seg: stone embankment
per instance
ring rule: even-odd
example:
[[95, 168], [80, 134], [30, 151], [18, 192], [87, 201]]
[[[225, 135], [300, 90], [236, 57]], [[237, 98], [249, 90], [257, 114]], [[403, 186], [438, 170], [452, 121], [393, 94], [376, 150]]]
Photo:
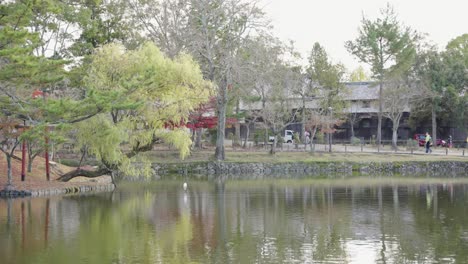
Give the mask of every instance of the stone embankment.
[[315, 175], [332, 173], [349, 174], [367, 174], [392, 173], [404, 175], [424, 174], [435, 175], [459, 175], [468, 173], [468, 162], [450, 161], [422, 162], [413, 161], [409, 162], [299, 162], [277, 163], [245, 163], [223, 162], [200, 162], [188, 163], [166, 164], [152, 164], [154, 179], [160, 178], [162, 175], [173, 174], [180, 174], [184, 175], [191, 174], [199, 174], [209, 176], [225, 175], [253, 177], [258, 176], [293, 175]]
[[116, 187], [112, 184], [101, 184], [99, 185], [92, 185], [76, 186], [62, 187], [48, 188], [32, 190], [0, 190], [0, 197], [11, 197], [15, 198], [20, 197], [35, 197], [66, 194], [76, 193], [99, 192], [104, 192], [111, 191]]

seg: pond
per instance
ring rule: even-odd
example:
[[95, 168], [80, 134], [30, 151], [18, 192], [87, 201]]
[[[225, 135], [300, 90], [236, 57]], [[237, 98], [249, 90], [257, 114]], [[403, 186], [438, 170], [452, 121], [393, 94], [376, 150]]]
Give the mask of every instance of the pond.
[[112, 193], [0, 200], [0, 249], [1, 263], [371, 263], [468, 263], [468, 179], [452, 178], [353, 177], [348, 179], [248, 180], [188, 181], [188, 188], [185, 192], [182, 187], [183, 180], [177, 179], [146, 183], [123, 183]]

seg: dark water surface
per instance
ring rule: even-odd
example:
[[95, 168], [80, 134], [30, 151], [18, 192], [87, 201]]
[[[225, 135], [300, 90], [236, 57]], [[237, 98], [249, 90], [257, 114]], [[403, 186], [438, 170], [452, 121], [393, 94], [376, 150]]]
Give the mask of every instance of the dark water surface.
[[189, 188], [185, 193], [180, 180], [122, 185], [112, 193], [6, 200], [0, 199], [0, 263], [468, 263], [468, 179], [440, 179], [428, 178], [406, 179], [367, 177], [342, 180], [318, 179], [246, 181], [188, 181]]

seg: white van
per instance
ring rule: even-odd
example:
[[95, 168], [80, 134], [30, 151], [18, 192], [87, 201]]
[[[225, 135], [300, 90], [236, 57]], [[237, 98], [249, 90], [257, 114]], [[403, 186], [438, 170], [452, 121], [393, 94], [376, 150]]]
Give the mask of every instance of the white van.
[[[283, 138], [284, 142], [288, 143], [292, 143], [293, 142], [293, 138], [294, 132], [293, 130], [286, 130], [285, 129]], [[269, 136], [269, 142], [273, 142], [274, 140], [274, 136]]]

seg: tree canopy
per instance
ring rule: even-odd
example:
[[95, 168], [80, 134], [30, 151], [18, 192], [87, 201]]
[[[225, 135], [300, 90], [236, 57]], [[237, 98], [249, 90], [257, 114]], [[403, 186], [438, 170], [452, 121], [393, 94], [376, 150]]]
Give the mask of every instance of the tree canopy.
[[371, 66], [373, 77], [379, 81], [379, 105], [377, 135], [377, 141], [379, 146], [381, 141], [381, 133], [383, 106], [382, 93], [384, 79], [398, 71], [403, 72], [407, 70], [412, 64], [416, 53], [415, 42], [419, 36], [409, 27], [403, 26], [398, 20], [397, 16], [392, 7], [388, 4], [386, 8], [381, 10], [381, 16], [373, 21], [363, 17], [361, 26], [359, 29], [359, 36], [354, 40], [346, 42], [345, 46], [349, 52], [355, 56], [362, 62]]
[[191, 142], [189, 133], [178, 125], [187, 121], [190, 112], [203, 103], [207, 102], [212, 92], [212, 85], [204, 79], [199, 67], [190, 56], [183, 54], [173, 59], [167, 58], [153, 43], [147, 43], [137, 50], [125, 50], [121, 45], [113, 44], [107, 45], [97, 51], [92, 57], [92, 62], [84, 81], [88, 93], [107, 103], [103, 106], [106, 111], [80, 123], [76, 133], [77, 147], [86, 146], [89, 152], [102, 162], [101, 172], [114, 173], [118, 171], [126, 173], [136, 173], [136, 168], [144, 174], [148, 174], [149, 166], [143, 166], [141, 152], [148, 151], [160, 140], [172, 145], [179, 150], [182, 158], [189, 154]]

